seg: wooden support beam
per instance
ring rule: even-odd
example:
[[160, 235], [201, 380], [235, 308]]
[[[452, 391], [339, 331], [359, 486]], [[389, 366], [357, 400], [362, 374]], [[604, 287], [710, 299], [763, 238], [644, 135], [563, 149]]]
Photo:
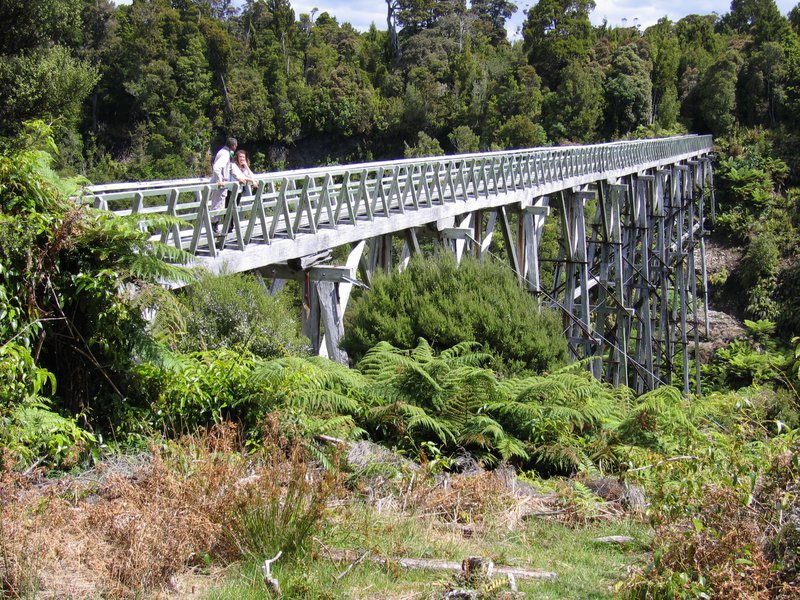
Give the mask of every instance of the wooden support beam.
[[330, 265], [309, 267], [304, 271], [298, 271], [286, 264], [279, 263], [262, 268], [259, 272], [263, 275], [274, 279], [303, 281], [307, 278], [311, 281], [331, 281], [336, 282], [351, 281], [354, 275], [353, 271], [347, 267]]
[[501, 227], [512, 270], [515, 272], [521, 285], [523, 274], [520, 266], [520, 262], [517, 253], [509, 217], [505, 206], [498, 209], [498, 217], [501, 223]]

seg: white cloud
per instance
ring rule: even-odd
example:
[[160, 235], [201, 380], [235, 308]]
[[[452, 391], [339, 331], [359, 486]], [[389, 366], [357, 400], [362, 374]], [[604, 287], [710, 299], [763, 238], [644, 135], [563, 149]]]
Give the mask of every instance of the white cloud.
[[318, 2], [310, 1], [290, 1], [297, 18], [302, 13], [310, 13], [313, 8], [318, 8], [317, 14], [327, 12], [341, 24], [348, 22], [356, 29], [362, 31], [368, 30], [373, 21], [379, 29], [386, 29], [386, 3], [375, 0], [351, 0], [347, 2], [332, 0], [323, 0]]
[[[710, 14], [714, 12], [722, 16], [730, 11], [730, 2], [726, 0], [673, 0], [668, 3], [637, 0], [596, 0], [596, 7], [590, 16], [593, 23], [599, 25], [606, 19], [609, 26], [620, 26], [626, 18], [626, 26], [633, 26], [635, 18], [642, 29], [654, 24], [664, 16], [676, 21], [689, 14]], [[317, 13], [327, 12], [341, 23], [348, 22], [359, 31], [366, 31], [373, 22], [379, 29], [386, 30], [386, 5], [384, 0], [321, 0], [316, 2], [312, 0], [289, 0], [298, 18], [301, 13], [311, 13], [312, 9], [317, 8]], [[518, 10], [507, 23], [507, 28], [512, 39], [521, 39], [521, 33], [517, 34], [525, 19], [524, 11], [537, 3], [532, 0], [516, 0]], [[798, 0], [776, 0], [779, 9], [785, 16], [795, 5]], [[129, 4], [132, 0], [116, 0], [116, 4]], [[243, 4], [243, 0], [238, 0], [237, 4]]]

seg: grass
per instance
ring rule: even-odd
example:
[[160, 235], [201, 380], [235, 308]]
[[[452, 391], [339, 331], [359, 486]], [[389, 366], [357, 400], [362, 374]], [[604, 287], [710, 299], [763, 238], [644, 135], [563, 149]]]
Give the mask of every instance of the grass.
[[[596, 599], [613, 597], [613, 585], [625, 576], [629, 566], [647, 561], [648, 528], [641, 523], [628, 519], [612, 523], [604, 522], [573, 527], [557, 522], [531, 519], [511, 531], [502, 523], [485, 522], [471, 528], [472, 535], [465, 539], [462, 528], [428, 515], [398, 511], [394, 507], [381, 511], [360, 502], [341, 507], [315, 542], [313, 551], [308, 556], [273, 566], [273, 574], [281, 583], [284, 598], [314, 598], [391, 599], [436, 597], [436, 592], [443, 593], [454, 575], [441, 571], [404, 569], [396, 565], [385, 566], [364, 560], [340, 577], [353, 561], [334, 562], [326, 554], [326, 547], [353, 549], [358, 557], [366, 550], [377, 556], [441, 559], [459, 562], [469, 556], [489, 557], [498, 565], [557, 572], [560, 578], [555, 582], [517, 579], [518, 588], [528, 599]], [[208, 600], [231, 600], [241, 598], [264, 598], [265, 588], [258, 564], [248, 563], [229, 574], [225, 581], [204, 597]], [[636, 540], [624, 546], [603, 544], [593, 540], [608, 535], [626, 535]]]
[[[569, 495], [536, 492], [520, 497], [507, 489], [506, 476], [477, 470], [469, 474], [432, 477], [423, 466], [411, 466], [409, 472], [391, 481], [364, 474], [351, 477], [347, 488], [342, 477], [322, 470], [274, 431], [259, 453], [243, 453], [235, 431], [223, 429], [154, 451], [147, 460], [125, 466], [124, 460], [96, 466], [91, 472], [50, 481], [7, 474], [0, 478], [3, 517], [0, 539], [0, 597], [116, 598], [218, 600], [270, 597], [260, 567], [279, 547], [284, 555], [271, 567], [285, 598], [434, 599], [461, 583], [452, 572], [403, 568], [394, 562], [354, 561], [364, 553], [385, 559], [408, 558], [460, 561], [470, 556], [490, 557], [499, 566], [556, 571], [558, 582], [516, 580], [526, 598], [611, 598], [613, 584], [626, 576], [629, 567], [645, 563], [648, 528], [618, 511], [607, 511], [605, 519], [588, 519], [580, 502], [570, 505]], [[629, 534], [637, 540], [625, 548], [594, 543], [597, 536]], [[532, 517], [531, 512], [555, 512], [563, 522]], [[348, 559], [338, 558], [335, 550], [349, 550]], [[488, 587], [494, 580], [485, 579], [472, 587]], [[487, 592], [481, 598], [501, 598]]]

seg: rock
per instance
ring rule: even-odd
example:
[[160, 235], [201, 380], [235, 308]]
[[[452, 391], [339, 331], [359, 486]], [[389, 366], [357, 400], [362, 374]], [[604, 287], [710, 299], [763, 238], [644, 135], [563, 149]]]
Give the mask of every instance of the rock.
[[585, 485], [597, 496], [607, 501], [620, 501], [625, 497], [626, 491], [621, 482], [616, 479], [610, 478], [599, 478], [591, 480], [585, 482]]
[[[730, 315], [720, 311], [708, 310], [709, 328], [709, 334], [706, 339], [711, 342], [720, 342], [727, 343], [744, 336], [746, 331], [742, 324], [736, 319]], [[704, 315], [701, 310], [698, 314], [701, 334], [705, 337], [704, 320]]]

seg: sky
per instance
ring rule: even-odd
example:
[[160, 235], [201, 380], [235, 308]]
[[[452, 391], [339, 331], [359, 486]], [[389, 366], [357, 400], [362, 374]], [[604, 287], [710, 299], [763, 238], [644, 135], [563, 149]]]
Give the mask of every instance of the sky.
[[[650, 0], [596, 0], [596, 7], [589, 17], [595, 25], [601, 24], [605, 18], [610, 26], [639, 26], [643, 29], [654, 24], [662, 17], [666, 16], [675, 21], [689, 14], [710, 14], [714, 12], [722, 15], [730, 11], [730, 0], [672, 0], [667, 3]], [[386, 29], [386, 0], [289, 0], [297, 17], [302, 13], [309, 13], [316, 8], [318, 12], [327, 12], [336, 18], [339, 23], [350, 22], [357, 30], [366, 31], [373, 22], [380, 29]], [[507, 24], [510, 39], [521, 39], [521, 26], [525, 19], [524, 11], [537, 3], [533, 0], [516, 0], [518, 9]], [[797, 4], [799, 0], [776, 0], [779, 9], [784, 16]], [[131, 0], [116, 0], [116, 4], [128, 4]]]
[[[715, 12], [721, 15], [730, 11], [730, 0], [673, 0], [666, 2], [647, 0], [596, 0], [596, 7], [589, 17], [595, 25], [600, 25], [605, 18], [610, 26], [632, 25], [639, 24], [643, 29], [656, 23], [661, 17], [666, 16], [675, 21], [689, 14], [708, 14]], [[289, 0], [296, 14], [309, 13], [315, 7], [320, 12], [326, 11], [337, 18], [339, 23], [349, 22], [358, 30], [367, 30], [373, 21], [379, 29], [386, 29], [386, 7], [385, 0]], [[532, 0], [515, 0], [518, 9], [507, 24], [510, 39], [521, 39], [521, 35], [518, 31], [525, 19], [524, 10], [537, 3]], [[781, 13], [786, 14], [797, 4], [798, 0], [776, 0]]]

